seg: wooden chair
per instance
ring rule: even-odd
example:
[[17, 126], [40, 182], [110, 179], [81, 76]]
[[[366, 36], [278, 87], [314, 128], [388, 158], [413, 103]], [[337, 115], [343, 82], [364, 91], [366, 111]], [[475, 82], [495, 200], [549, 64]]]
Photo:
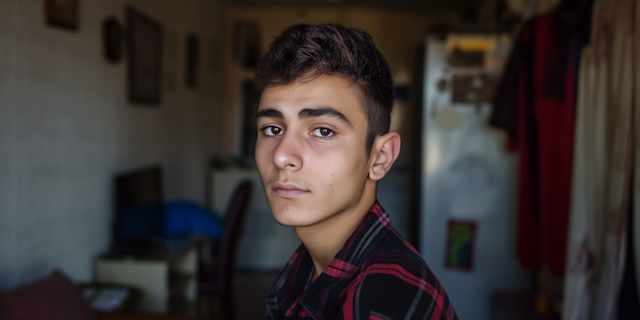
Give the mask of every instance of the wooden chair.
[[234, 264], [237, 251], [237, 245], [243, 221], [246, 215], [249, 200], [252, 190], [252, 182], [247, 180], [240, 183], [235, 190], [230, 202], [225, 212], [222, 237], [219, 239], [218, 246], [214, 246], [214, 268], [208, 272], [203, 272], [199, 279], [198, 288], [199, 296], [213, 296], [219, 298], [222, 304], [222, 312], [225, 320], [234, 320], [235, 318], [233, 307], [232, 282], [234, 271]]

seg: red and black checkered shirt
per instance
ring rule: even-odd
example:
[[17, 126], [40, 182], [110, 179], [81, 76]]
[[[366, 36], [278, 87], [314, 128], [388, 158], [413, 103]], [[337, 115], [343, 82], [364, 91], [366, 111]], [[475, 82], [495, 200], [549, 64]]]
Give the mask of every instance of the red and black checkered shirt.
[[377, 200], [369, 213], [343, 247], [315, 281], [311, 282], [315, 268], [308, 252], [303, 244], [295, 252], [274, 284], [267, 300], [267, 319], [413, 319], [450, 320], [457, 319], [456, 313], [440, 283], [416, 250], [394, 230], [389, 219]]

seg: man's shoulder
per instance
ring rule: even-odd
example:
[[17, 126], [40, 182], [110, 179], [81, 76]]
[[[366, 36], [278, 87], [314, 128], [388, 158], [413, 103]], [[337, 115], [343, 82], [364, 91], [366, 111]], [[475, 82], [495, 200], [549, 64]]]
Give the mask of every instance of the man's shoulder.
[[409, 243], [392, 229], [391, 229], [369, 255], [360, 268], [358, 280], [360, 286], [366, 286], [373, 290], [368, 290], [371, 294], [380, 295], [402, 297], [406, 295], [413, 296], [419, 288], [435, 298], [442, 291], [440, 283], [417, 250]]
[[410, 318], [445, 319], [457, 319], [455, 312], [443, 288], [417, 250], [403, 238], [392, 228], [378, 244], [361, 266], [357, 277], [348, 287], [346, 292], [353, 291], [357, 286], [359, 293], [357, 299], [360, 310], [370, 315], [377, 315], [383, 319], [387, 318], [394, 319], [399, 317], [404, 318], [411, 312]]
[[405, 239], [392, 228], [390, 229], [371, 252], [365, 263], [370, 265], [373, 264], [387, 264], [420, 269], [424, 268], [428, 269], [428, 266], [418, 251]]

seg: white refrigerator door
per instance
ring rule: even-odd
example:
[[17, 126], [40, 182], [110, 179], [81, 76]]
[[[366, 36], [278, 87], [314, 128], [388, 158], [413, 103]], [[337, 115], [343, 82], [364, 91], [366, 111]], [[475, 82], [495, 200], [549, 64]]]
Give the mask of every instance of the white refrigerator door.
[[[426, 43], [423, 114], [420, 246], [422, 255], [445, 289], [460, 319], [470, 319], [483, 320], [492, 318], [490, 307], [492, 294], [497, 291], [526, 291], [531, 285], [531, 275], [519, 266], [515, 256], [517, 175], [516, 156], [505, 151], [506, 139], [505, 134], [487, 125], [492, 108], [489, 103], [459, 102], [467, 98], [472, 100], [478, 97], [464, 97], [476, 87], [486, 86], [488, 77], [494, 80], [500, 75], [501, 67], [494, 64], [487, 66], [486, 57], [483, 67], [450, 67], [451, 56], [445, 41], [428, 36]], [[471, 269], [467, 270], [447, 267], [445, 262], [448, 233], [448, 223], [451, 219], [474, 222], [476, 226]], [[510, 43], [505, 37], [497, 37], [493, 56], [508, 55]], [[467, 75], [472, 81], [453, 81], [457, 77]], [[458, 96], [454, 99], [454, 90]]]

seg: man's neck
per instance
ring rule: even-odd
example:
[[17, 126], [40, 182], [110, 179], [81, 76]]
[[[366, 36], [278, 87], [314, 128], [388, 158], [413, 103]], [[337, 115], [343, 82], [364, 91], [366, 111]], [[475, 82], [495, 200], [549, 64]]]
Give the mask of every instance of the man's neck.
[[358, 203], [344, 211], [340, 212], [321, 222], [311, 226], [303, 227], [295, 227], [295, 232], [309, 253], [316, 269], [313, 277], [313, 281], [317, 278], [340, 250], [341, 250], [348, 239], [362, 222], [375, 202], [377, 181], [368, 179], [365, 185], [365, 189], [361, 198]]

